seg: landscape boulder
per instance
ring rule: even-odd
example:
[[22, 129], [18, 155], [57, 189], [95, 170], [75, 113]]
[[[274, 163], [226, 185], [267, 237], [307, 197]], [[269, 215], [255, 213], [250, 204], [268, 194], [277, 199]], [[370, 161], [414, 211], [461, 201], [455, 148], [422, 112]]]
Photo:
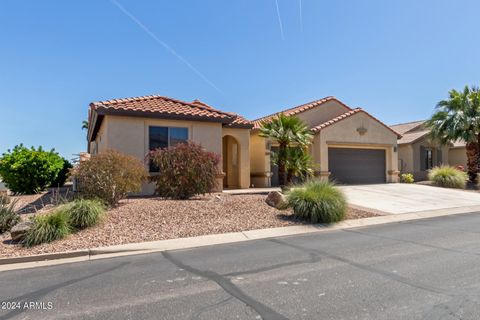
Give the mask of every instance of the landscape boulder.
[[12, 228], [10, 232], [11, 234], [12, 241], [17, 242], [22, 240], [25, 236], [26, 232], [27, 232], [33, 227], [34, 223], [31, 221], [25, 221], [19, 223]]
[[286, 206], [286, 197], [280, 192], [276, 191], [272, 191], [270, 192], [269, 192], [265, 201], [269, 206], [274, 207], [278, 209], [284, 209]]

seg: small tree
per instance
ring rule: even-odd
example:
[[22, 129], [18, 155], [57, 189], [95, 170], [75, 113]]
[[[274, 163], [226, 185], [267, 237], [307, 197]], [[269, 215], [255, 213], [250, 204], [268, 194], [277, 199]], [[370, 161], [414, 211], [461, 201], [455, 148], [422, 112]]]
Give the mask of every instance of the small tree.
[[117, 205], [120, 200], [126, 198], [129, 193], [140, 192], [142, 184], [147, 180], [148, 174], [143, 163], [135, 157], [112, 150], [111, 150], [94, 155], [88, 160], [82, 162], [73, 170], [73, 174], [76, 178], [78, 182], [81, 195], [87, 198], [97, 198], [102, 200], [107, 204], [111, 206]]
[[467, 165], [467, 169], [469, 177], [472, 182], [476, 181], [480, 165], [480, 92], [479, 88], [465, 86], [464, 91], [450, 90], [448, 99], [440, 101], [437, 105], [436, 110], [431, 119], [426, 122], [426, 126], [431, 130], [431, 137], [435, 140], [443, 144], [447, 144], [454, 141], [461, 140], [465, 141], [466, 145]]
[[295, 147], [302, 149], [306, 148], [312, 142], [313, 136], [309, 128], [302, 120], [295, 116], [287, 116], [282, 113], [269, 122], [263, 122], [260, 131], [260, 136], [267, 138], [279, 144], [279, 150], [274, 159], [274, 163], [278, 165], [279, 181], [280, 186], [291, 183], [292, 175], [288, 175], [288, 171], [287, 167], [289, 155], [295, 155], [288, 149]]
[[73, 167], [71, 163], [67, 160], [63, 158], [63, 166], [59, 173], [58, 174], [56, 179], [51, 183], [50, 187], [60, 187], [64, 186], [65, 183], [70, 174], [70, 172]]
[[195, 195], [211, 192], [215, 186], [218, 172], [218, 166], [220, 162], [220, 156], [214, 153], [206, 151], [199, 145], [192, 142], [178, 144], [172, 147], [154, 150], [149, 155], [150, 159], [159, 170], [159, 174], [151, 177], [151, 181], [155, 183], [156, 187], [156, 194], [162, 197], [176, 199], [188, 199]]
[[64, 164], [64, 159], [52, 149], [51, 151], [44, 151], [41, 146], [36, 149], [33, 147], [29, 149], [20, 144], [2, 155], [0, 159], [0, 175], [7, 186], [12, 192], [17, 193], [35, 194], [44, 190], [53, 183], [62, 169]]

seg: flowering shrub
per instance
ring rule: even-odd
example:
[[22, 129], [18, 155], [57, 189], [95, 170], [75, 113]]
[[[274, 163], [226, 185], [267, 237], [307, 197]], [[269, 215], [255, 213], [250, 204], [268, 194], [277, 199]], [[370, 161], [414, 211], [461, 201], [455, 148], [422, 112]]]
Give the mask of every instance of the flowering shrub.
[[176, 145], [168, 148], [158, 149], [150, 152], [149, 157], [159, 172], [150, 178], [156, 185], [155, 190], [156, 194], [162, 197], [176, 199], [188, 199], [195, 195], [211, 192], [215, 186], [218, 172], [218, 166], [220, 162], [220, 156], [214, 153], [206, 151], [199, 145], [191, 142]]
[[402, 183], [414, 183], [414, 179], [413, 174], [409, 173], [403, 173], [402, 175], [401, 173], [400, 179]]

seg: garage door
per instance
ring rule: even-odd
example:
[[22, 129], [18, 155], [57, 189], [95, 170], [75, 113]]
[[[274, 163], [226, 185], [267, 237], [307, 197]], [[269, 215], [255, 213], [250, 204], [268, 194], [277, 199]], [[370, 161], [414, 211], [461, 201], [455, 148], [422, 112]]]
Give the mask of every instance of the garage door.
[[330, 178], [340, 184], [358, 184], [381, 183], [386, 183], [386, 178], [385, 173], [386, 169], [385, 165], [385, 150], [373, 149], [336, 148], [328, 148]]

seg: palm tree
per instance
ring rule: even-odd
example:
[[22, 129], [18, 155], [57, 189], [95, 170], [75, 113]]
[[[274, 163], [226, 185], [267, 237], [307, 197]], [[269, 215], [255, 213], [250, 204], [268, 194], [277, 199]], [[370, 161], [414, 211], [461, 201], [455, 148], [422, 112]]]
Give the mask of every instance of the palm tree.
[[431, 119], [426, 122], [426, 126], [431, 130], [431, 138], [443, 144], [447, 144], [453, 141], [463, 140], [466, 144], [467, 166], [470, 181], [475, 182], [479, 171], [480, 143], [480, 92], [478, 87], [471, 87], [465, 86], [463, 92], [457, 91], [453, 89], [449, 93], [449, 99], [440, 101], [437, 105], [435, 113], [432, 115]]
[[302, 180], [312, 177], [314, 174], [314, 165], [312, 156], [309, 153], [307, 148], [289, 147], [287, 150], [286, 168], [287, 174], [287, 183], [290, 183], [294, 177], [300, 178]]
[[268, 122], [263, 122], [260, 129], [260, 136], [267, 138], [279, 144], [279, 150], [276, 159], [275, 164], [278, 165], [279, 177], [279, 182], [280, 186], [285, 186], [286, 182], [288, 182], [286, 174], [287, 173], [286, 166], [288, 155], [288, 148], [293, 145], [302, 148], [306, 147], [311, 143], [313, 136], [310, 130], [304, 122], [297, 117], [293, 116], [287, 116], [282, 113]]
[[88, 125], [89, 127], [88, 121], [84, 120], [83, 122], [82, 120], [82, 130], [88, 130]]

